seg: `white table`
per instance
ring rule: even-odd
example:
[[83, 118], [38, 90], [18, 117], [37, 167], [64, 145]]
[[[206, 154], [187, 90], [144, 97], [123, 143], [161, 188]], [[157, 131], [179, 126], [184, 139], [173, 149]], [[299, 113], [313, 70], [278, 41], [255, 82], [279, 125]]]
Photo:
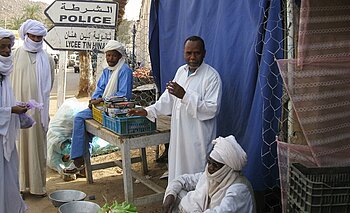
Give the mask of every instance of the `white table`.
[[[90, 157], [90, 153], [87, 151], [84, 157], [88, 184], [93, 182], [92, 171], [95, 170], [107, 168], [114, 166], [122, 167], [123, 173], [123, 177], [125, 201], [130, 202], [136, 205], [142, 205], [162, 200], [164, 195], [165, 189], [149, 180], [144, 176], [132, 170], [130, 165], [133, 163], [142, 161], [143, 165], [143, 174], [147, 173], [147, 161], [145, 148], [151, 146], [156, 146], [162, 144], [169, 143], [170, 137], [170, 121], [169, 117], [165, 116], [157, 120], [157, 131], [151, 134], [131, 136], [121, 136], [110, 131], [94, 120], [90, 119], [85, 121], [86, 131], [105, 140], [119, 148], [121, 152], [121, 160], [116, 160], [112, 162], [108, 162], [104, 163], [91, 165]], [[133, 183], [132, 178], [135, 178], [155, 192], [154, 194], [136, 198], [134, 198], [133, 191]], [[131, 158], [130, 151], [134, 149], [141, 149], [141, 158]]]

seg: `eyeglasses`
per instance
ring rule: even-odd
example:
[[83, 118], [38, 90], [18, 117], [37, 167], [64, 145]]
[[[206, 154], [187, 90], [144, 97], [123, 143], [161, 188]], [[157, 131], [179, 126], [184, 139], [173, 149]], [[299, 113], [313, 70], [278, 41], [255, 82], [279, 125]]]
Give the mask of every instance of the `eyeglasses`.
[[210, 165], [218, 169], [219, 169], [225, 165], [221, 163], [216, 161], [209, 156], [208, 155], [207, 160], [208, 165]]

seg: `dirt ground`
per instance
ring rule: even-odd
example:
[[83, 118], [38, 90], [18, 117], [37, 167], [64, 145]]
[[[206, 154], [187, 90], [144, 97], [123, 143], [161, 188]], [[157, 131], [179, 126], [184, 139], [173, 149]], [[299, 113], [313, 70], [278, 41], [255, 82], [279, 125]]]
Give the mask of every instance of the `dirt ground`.
[[[101, 170], [93, 171], [94, 184], [89, 184], [86, 182], [86, 178], [77, 178], [76, 180], [68, 181], [64, 181], [62, 177], [55, 171], [47, 167], [47, 190], [48, 194], [56, 190], [67, 189], [74, 189], [84, 191], [87, 195], [86, 200], [94, 202], [98, 204], [102, 207], [106, 202], [110, 203], [116, 200], [119, 202], [123, 202], [124, 198], [122, 170], [117, 167], [110, 168]], [[147, 157], [149, 170], [148, 174], [151, 180], [164, 188], [167, 186], [167, 179], [158, 179], [165, 172], [167, 168], [165, 164], [159, 164], [155, 162], [155, 151], [156, 147], [149, 147], [147, 150]], [[40, 198], [25, 194], [24, 196], [26, 204], [28, 205], [29, 209], [28, 213], [57, 213], [58, 209], [54, 207], [48, 197]], [[138, 212], [143, 213], [156, 213], [161, 212], [161, 201], [144, 206], [137, 206]], [[149, 188], [140, 183], [136, 183], [134, 179], [134, 196], [138, 197], [154, 193]], [[119, 159], [120, 156], [120, 152], [115, 152], [110, 154], [99, 156], [92, 158], [92, 163], [97, 162], [104, 162]], [[55, 113], [55, 100], [51, 100], [50, 116]], [[141, 173], [141, 163], [137, 163], [132, 165], [134, 170]], [[139, 156], [139, 150], [135, 150], [131, 152], [133, 156]], [[93, 196], [96, 198], [93, 200], [89, 200], [89, 196]], [[161, 154], [163, 146], [161, 146]]]
[[[124, 200], [122, 170], [117, 167], [110, 168], [101, 170], [93, 171], [94, 184], [88, 184], [85, 178], [78, 178], [72, 181], [64, 181], [60, 175], [55, 171], [48, 168], [47, 173], [47, 188], [48, 194], [56, 190], [69, 189], [81, 190], [87, 194], [87, 198], [85, 199], [96, 203], [102, 207], [106, 202], [110, 203], [116, 200], [119, 202], [124, 202]], [[159, 178], [166, 170], [166, 164], [159, 164], [154, 162], [155, 157], [155, 147], [147, 148], [147, 150], [149, 173], [150, 179], [159, 185], [165, 188], [168, 181]], [[25, 195], [25, 201], [29, 208], [29, 213], [55, 213], [59, 211], [54, 207], [48, 197], [40, 198], [28, 195]], [[143, 213], [156, 213], [161, 212], [161, 201], [144, 206], [137, 206], [138, 212]], [[154, 192], [142, 184], [134, 182], [134, 196], [138, 197], [153, 193]], [[120, 154], [119, 152], [109, 154], [92, 158], [92, 163], [108, 161], [119, 158]], [[137, 163], [133, 165], [134, 170], [141, 172], [140, 163]], [[94, 200], [89, 200], [89, 196], [91, 196], [94, 195], [96, 199]], [[138, 155], [138, 151], [134, 151], [133, 155]]]

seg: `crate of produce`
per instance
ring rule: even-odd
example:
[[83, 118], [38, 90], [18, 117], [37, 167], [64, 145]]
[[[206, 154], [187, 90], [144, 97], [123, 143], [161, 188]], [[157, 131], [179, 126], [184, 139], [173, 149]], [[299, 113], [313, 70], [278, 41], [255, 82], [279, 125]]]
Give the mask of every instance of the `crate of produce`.
[[298, 163], [296, 163], [291, 165], [290, 169], [288, 199], [288, 212], [315, 212], [319, 213], [338, 212], [350, 212], [350, 167], [315, 167], [309, 168]]
[[102, 116], [103, 110], [103, 103], [99, 103], [101, 104], [97, 104], [96, 107], [93, 103], [92, 106], [92, 116], [94, 120], [101, 124], [103, 124], [103, 114]]
[[111, 117], [109, 116], [105, 113], [103, 113], [103, 126], [112, 131], [120, 135], [131, 135], [140, 134], [151, 133], [155, 131], [156, 129], [156, 123], [152, 122], [145, 117], [139, 116], [125, 116]]

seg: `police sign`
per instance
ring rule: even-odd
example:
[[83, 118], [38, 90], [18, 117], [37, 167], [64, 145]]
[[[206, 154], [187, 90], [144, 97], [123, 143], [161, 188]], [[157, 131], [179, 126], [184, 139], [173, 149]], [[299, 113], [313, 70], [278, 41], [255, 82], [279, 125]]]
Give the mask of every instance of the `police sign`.
[[60, 0], [56, 0], [44, 11], [45, 15], [57, 26], [61, 25], [68, 26], [83, 26], [85, 27], [90, 26], [97, 27], [112, 28], [116, 27], [117, 22], [118, 10], [118, 2], [92, 1], [80, 1]]

